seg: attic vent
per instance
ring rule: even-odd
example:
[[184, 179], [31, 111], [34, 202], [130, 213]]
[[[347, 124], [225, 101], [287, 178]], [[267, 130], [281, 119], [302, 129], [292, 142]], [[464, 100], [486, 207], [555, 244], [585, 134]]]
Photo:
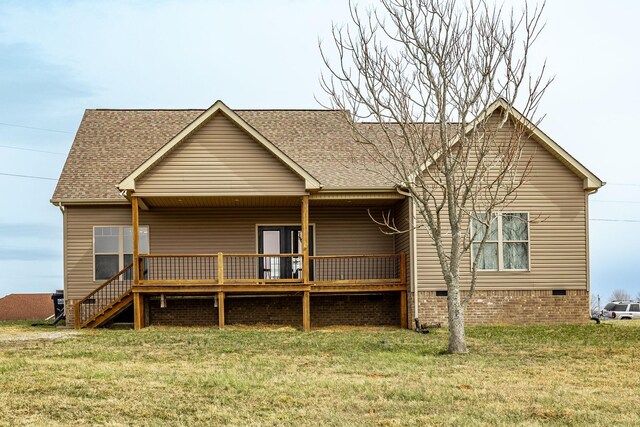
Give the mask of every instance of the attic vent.
[[439, 290], [441, 291], [436, 291], [436, 297], [446, 297], [448, 296], [448, 292], [445, 290]]
[[552, 295], [555, 296], [565, 296], [566, 294], [566, 290], [562, 289], [556, 289], [552, 290]]

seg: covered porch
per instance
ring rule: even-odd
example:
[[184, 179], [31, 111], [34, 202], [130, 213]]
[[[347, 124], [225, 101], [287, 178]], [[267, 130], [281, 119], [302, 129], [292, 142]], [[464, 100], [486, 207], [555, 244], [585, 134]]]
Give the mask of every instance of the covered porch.
[[[312, 296], [376, 295], [393, 294], [399, 297], [397, 317], [399, 326], [406, 327], [407, 258], [396, 244], [393, 236], [385, 236], [368, 216], [368, 208], [391, 210], [403, 200], [400, 195], [391, 193], [363, 195], [359, 198], [321, 195], [254, 197], [142, 197], [134, 194], [129, 197], [131, 204], [132, 263], [126, 266], [76, 305], [76, 327], [95, 325], [117, 310], [133, 305], [134, 328], [141, 328], [149, 323], [149, 301], [161, 301], [166, 308], [166, 298], [212, 298], [216, 307], [218, 327], [225, 327], [225, 302], [227, 298], [282, 296], [301, 298], [301, 329], [311, 329]], [[221, 233], [240, 226], [229, 220], [224, 224], [214, 216], [219, 212], [238, 217], [251, 210], [256, 211], [255, 218], [248, 218], [242, 223], [243, 234], [236, 232], [239, 243], [232, 238], [211, 232], [211, 240], [217, 241], [216, 252], [195, 251], [203, 246], [195, 243], [197, 235], [206, 235], [210, 231], [199, 223], [189, 230], [195, 214], [219, 225], [214, 232]], [[147, 226], [147, 251], [141, 249], [140, 229]], [[349, 237], [336, 238], [345, 230], [351, 230]], [[254, 251], [236, 251], [254, 246]], [[187, 220], [173, 219], [178, 213]], [[316, 214], [310, 222], [310, 211]]]

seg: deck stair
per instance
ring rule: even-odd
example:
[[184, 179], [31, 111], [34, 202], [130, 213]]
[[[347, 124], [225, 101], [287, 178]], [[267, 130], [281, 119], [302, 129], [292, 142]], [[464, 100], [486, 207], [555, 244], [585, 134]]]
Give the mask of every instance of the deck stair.
[[133, 280], [133, 264], [131, 264], [107, 280], [99, 287], [77, 303], [75, 307], [75, 323], [77, 328], [96, 328], [104, 324], [132, 304], [133, 300], [132, 288]]

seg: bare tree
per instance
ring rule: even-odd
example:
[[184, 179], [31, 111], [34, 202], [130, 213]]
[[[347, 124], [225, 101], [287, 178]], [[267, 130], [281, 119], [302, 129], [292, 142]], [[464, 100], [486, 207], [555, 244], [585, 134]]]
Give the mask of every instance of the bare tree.
[[621, 289], [617, 289], [612, 292], [611, 297], [611, 301], [627, 301], [631, 299], [630, 293], [625, 290]]
[[[448, 292], [449, 353], [467, 353], [464, 329], [464, 310], [471, 299], [476, 285], [477, 271], [493, 228], [495, 213], [513, 200], [519, 187], [524, 183], [530, 164], [523, 154], [523, 137], [531, 131], [510, 119], [514, 102], [524, 117], [532, 117], [551, 79], [544, 78], [544, 64], [534, 76], [529, 70], [529, 53], [542, 28], [541, 17], [544, 6], [531, 9], [525, 1], [520, 11], [492, 6], [485, 0], [464, 3], [453, 0], [381, 0], [379, 8], [365, 11], [350, 3], [352, 22], [346, 26], [333, 26], [331, 46], [319, 45], [327, 69], [320, 80], [333, 108], [343, 109], [355, 140], [354, 159], [360, 167], [377, 173], [409, 194], [414, 203], [420, 223], [433, 241]], [[463, 258], [471, 250], [474, 260], [466, 297], [461, 296], [460, 268]], [[401, 232], [392, 222], [385, 221], [392, 231]], [[372, 121], [375, 125], [361, 126], [364, 121]], [[497, 99], [502, 108], [495, 108]]]

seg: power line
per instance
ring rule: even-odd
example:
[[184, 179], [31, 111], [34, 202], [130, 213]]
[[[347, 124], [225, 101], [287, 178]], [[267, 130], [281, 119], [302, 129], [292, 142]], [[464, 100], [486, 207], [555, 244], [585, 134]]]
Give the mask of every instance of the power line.
[[0, 145], [0, 148], [5, 148], [19, 150], [35, 152], [50, 154], [61, 155], [66, 155], [66, 153], [49, 151], [30, 148], [19, 147], [13, 146], [4, 145]]
[[35, 130], [51, 132], [60, 133], [71, 134], [74, 132], [53, 129], [36, 127], [20, 125], [7, 123], [0, 122], [0, 125], [11, 127], [15, 127], [20, 128]]
[[621, 222], [636, 223], [640, 223], [640, 220], [624, 219], [615, 219], [597, 218], [590, 218], [590, 221], [594, 221], [613, 222]]
[[4, 173], [0, 172], [0, 175], [7, 176], [25, 178], [37, 179], [44, 180], [48, 180], [57, 181], [57, 179], [56, 178], [42, 177], [30, 175], [13, 174], [9, 173]]
[[640, 201], [633, 201], [615, 200], [591, 200], [592, 202], [603, 203], [612, 203], [631, 204], [640, 204]]
[[609, 185], [616, 186], [625, 186], [636, 187], [640, 187], [640, 184], [622, 183], [611, 183], [607, 182], [606, 185], [609, 186]]

